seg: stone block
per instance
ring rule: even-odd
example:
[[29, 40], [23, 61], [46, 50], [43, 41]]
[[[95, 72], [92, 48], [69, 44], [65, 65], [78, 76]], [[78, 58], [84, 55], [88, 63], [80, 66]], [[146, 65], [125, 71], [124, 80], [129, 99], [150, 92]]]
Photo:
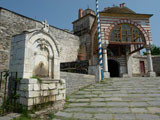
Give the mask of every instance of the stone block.
[[24, 72], [23, 74], [23, 78], [30, 78], [34, 75], [32, 73], [28, 72]]
[[57, 88], [56, 87], [55, 83], [51, 83], [53, 84], [49, 84], [48, 87], [50, 90]]
[[44, 90], [48, 90], [48, 84], [42, 84], [41, 89]]
[[38, 83], [37, 79], [22, 79], [20, 83], [29, 84], [37, 84]]
[[98, 113], [100, 114], [95, 114], [95, 118], [97, 119], [106, 120], [106, 119], [111, 120], [113, 119], [113, 115], [111, 114], [106, 114]]
[[67, 118], [71, 118], [73, 115], [73, 113], [61, 112], [59, 112], [54, 115], [59, 116], [61, 116]]
[[92, 118], [92, 114], [84, 113], [75, 113], [74, 116], [74, 118], [81, 119], [90, 119], [91, 120]]
[[59, 89], [54, 89], [56, 90], [50, 90], [50, 94], [53, 95], [57, 95], [59, 93], [58, 90]]
[[29, 91], [33, 90], [33, 84], [20, 84], [19, 90], [20, 89], [22, 91]]
[[49, 96], [49, 101], [55, 101], [55, 96]]
[[32, 85], [34, 86], [34, 90], [36, 91], [40, 90], [40, 86], [41, 85], [37, 84]]
[[41, 91], [41, 95], [44, 96], [49, 96], [50, 95], [49, 91]]
[[25, 97], [29, 98], [34, 97], [39, 97], [41, 95], [40, 92], [41, 91], [28, 91], [30, 92], [26, 92]]
[[57, 89], [64, 89], [65, 88], [65, 84], [57, 83]]
[[45, 103], [49, 102], [49, 97], [47, 96], [48, 97], [43, 97], [43, 102]]
[[34, 104], [40, 104], [41, 102], [41, 97], [37, 97], [35, 98], [34, 98], [33, 102], [34, 100]]
[[31, 106], [34, 105], [34, 101], [33, 98], [32, 98], [28, 99], [28, 101], [27, 106]]
[[20, 104], [27, 105], [28, 105], [27, 98], [21, 97], [20, 98], [19, 102], [20, 100]]
[[56, 101], [63, 100], [65, 99], [65, 95], [63, 94], [58, 94], [60, 95], [56, 95]]
[[66, 90], [64, 89], [59, 89], [59, 94], [65, 94], [66, 92]]
[[148, 72], [147, 75], [149, 77], [156, 77], [156, 73], [154, 72]]
[[110, 78], [110, 73], [108, 72], [104, 72], [104, 78]]

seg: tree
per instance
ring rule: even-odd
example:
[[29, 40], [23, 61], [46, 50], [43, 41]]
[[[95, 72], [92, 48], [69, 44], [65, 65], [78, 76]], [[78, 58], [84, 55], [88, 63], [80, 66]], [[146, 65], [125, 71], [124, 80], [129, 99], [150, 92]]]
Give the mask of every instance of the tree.
[[[153, 45], [151, 49], [151, 54], [154, 55], [160, 55], [160, 47], [155, 45]], [[144, 55], [147, 55], [147, 52], [143, 52]]]

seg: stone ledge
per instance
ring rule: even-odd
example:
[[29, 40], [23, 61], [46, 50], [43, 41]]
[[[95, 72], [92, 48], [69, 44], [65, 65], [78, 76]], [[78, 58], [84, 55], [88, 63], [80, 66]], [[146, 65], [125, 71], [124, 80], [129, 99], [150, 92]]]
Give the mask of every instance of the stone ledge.
[[33, 79], [29, 78], [31, 79], [23, 79], [19, 82], [21, 83], [26, 84], [37, 84], [38, 80], [37, 79]]
[[154, 72], [148, 72], [147, 75], [149, 77], [156, 77], [156, 73]]

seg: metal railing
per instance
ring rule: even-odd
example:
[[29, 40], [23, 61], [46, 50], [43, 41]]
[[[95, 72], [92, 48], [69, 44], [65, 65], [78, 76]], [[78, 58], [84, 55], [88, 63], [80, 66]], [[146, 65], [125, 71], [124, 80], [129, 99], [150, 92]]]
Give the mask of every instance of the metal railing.
[[18, 76], [17, 72], [2, 71], [1, 73], [0, 71], [0, 115], [4, 115], [9, 113], [11, 112], [15, 112], [16, 110], [16, 104], [17, 98], [14, 96], [16, 96], [17, 88], [17, 74]]

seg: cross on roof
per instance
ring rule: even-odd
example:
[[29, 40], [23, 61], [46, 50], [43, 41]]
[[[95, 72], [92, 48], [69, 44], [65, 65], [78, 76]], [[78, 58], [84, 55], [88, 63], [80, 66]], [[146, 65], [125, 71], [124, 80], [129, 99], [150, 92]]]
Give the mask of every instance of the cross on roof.
[[43, 30], [47, 32], [49, 31], [49, 24], [47, 24], [47, 20], [45, 20], [42, 22], [43, 26]]
[[48, 23], [47, 25], [47, 20], [45, 20], [41, 23], [44, 25], [44, 28], [49, 27]]

